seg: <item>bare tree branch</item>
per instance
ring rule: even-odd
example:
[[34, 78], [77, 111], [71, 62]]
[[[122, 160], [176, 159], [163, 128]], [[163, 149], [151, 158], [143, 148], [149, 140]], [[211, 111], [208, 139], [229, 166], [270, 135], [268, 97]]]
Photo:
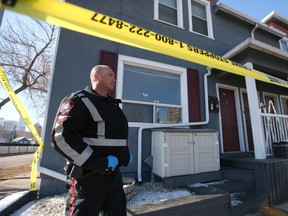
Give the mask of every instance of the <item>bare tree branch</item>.
[[[34, 19], [30, 18], [30, 22], [23, 22], [19, 17], [14, 21], [7, 21], [7, 26], [0, 31], [0, 64], [4, 69], [6, 75], [14, 89], [15, 93], [25, 92], [25, 93], [34, 107], [39, 108], [46, 106], [46, 101], [50, 75], [53, 58], [57, 27]], [[0, 102], [0, 109], [10, 101], [9, 96]], [[44, 109], [36, 109], [41, 110], [40, 115], [44, 114]]]

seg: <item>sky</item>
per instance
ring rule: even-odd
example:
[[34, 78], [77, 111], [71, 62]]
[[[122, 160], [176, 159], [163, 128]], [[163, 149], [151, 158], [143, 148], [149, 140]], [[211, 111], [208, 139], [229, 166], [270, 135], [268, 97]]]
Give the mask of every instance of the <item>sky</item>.
[[260, 21], [267, 16], [270, 12], [275, 11], [279, 14], [287, 18], [288, 20], [288, 0], [219, 0], [218, 3], [221, 3], [230, 7], [253, 18], [259, 21]]
[[[275, 11], [288, 19], [288, 0], [219, 0], [218, 2], [226, 5], [236, 10], [249, 16], [250, 17], [260, 21], [264, 18], [270, 13], [274, 10]], [[7, 120], [19, 120], [19, 115], [11, 102], [5, 106], [0, 110], [0, 117], [4, 118]], [[23, 97], [19, 97], [20, 100], [34, 123], [39, 122], [39, 123], [43, 122], [43, 119], [39, 119], [37, 115], [33, 110], [29, 109], [28, 105]], [[0, 84], [0, 101], [7, 96], [7, 95], [2, 86]], [[4, 12], [4, 18], [3, 22], [5, 22], [5, 17], [6, 19], [8, 13], [10, 17], [16, 14], [10, 12]], [[22, 19], [25, 20], [25, 18]]]

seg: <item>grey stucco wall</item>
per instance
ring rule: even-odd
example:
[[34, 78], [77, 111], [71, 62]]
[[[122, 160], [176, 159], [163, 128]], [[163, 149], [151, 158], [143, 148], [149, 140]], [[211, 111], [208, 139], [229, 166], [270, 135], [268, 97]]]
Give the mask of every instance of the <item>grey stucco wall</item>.
[[[199, 70], [200, 75], [201, 115], [204, 120], [204, 94], [203, 79], [205, 73], [207, 72], [206, 67], [194, 63], [181, 60], [161, 54], [139, 49], [121, 44], [64, 29], [61, 29], [57, 49], [53, 74], [53, 80], [50, 90], [50, 96], [44, 130], [44, 143], [45, 145], [41, 162], [41, 166], [58, 172], [63, 173], [64, 159], [55, 150], [51, 148], [51, 131], [56, 111], [62, 98], [69, 93], [81, 89], [90, 84], [89, 75], [91, 68], [99, 62], [99, 54], [100, 50], [104, 50], [120, 54], [169, 64], [186, 68], [191, 68]], [[211, 7], [213, 25], [214, 39], [209, 38], [189, 32], [188, 21], [187, 1], [183, 1], [183, 5], [184, 29], [165, 24], [154, 20], [154, 0], [123, 0], [119, 1], [111, 0], [101, 1], [89, 0], [83, 1], [77, 0], [73, 0], [68, 2], [118, 18], [159, 33], [184, 42], [219, 55], [223, 55], [241, 42], [250, 37], [253, 26], [224, 13], [214, 13], [214, 9]], [[245, 87], [244, 77], [239, 78], [233, 75], [229, 75], [222, 77], [218, 77], [218, 72], [214, 70], [212, 74], [209, 78], [209, 95], [216, 96], [216, 83], [220, 83]], [[138, 136], [138, 128], [130, 128], [129, 133], [129, 147], [134, 156], [134, 162], [127, 168], [122, 168], [123, 174], [136, 177], [137, 166]], [[47, 195], [55, 192], [55, 187], [60, 192], [65, 191], [65, 185], [61, 182], [44, 176], [41, 185], [42, 194]], [[151, 152], [151, 135], [149, 130], [145, 130], [143, 134], [143, 159], [149, 157]], [[217, 111], [210, 114], [210, 120], [209, 124], [202, 127], [219, 130], [219, 119]], [[150, 180], [151, 169], [143, 162], [143, 171], [142, 175], [144, 180]], [[256, 37], [265, 41], [273, 40], [268, 43], [276, 46], [275, 37], [267, 35]], [[54, 189], [47, 188], [47, 184], [52, 182], [55, 186]]]

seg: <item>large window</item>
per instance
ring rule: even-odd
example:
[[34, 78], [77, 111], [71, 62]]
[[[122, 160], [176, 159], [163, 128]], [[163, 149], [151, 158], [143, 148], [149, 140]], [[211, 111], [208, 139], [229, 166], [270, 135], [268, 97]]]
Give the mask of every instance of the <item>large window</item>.
[[181, 27], [183, 27], [182, 0], [154, 0], [155, 7], [154, 12], [155, 19], [163, 21], [167, 23], [175, 25]]
[[281, 39], [280, 42], [280, 46], [281, 50], [286, 51], [284, 52], [288, 52], [288, 39], [284, 40], [286, 39]]
[[189, 30], [196, 33], [207, 36], [213, 38], [213, 34], [211, 17], [210, 6], [210, 2], [205, 0], [188, 0], [189, 20]]
[[[187, 106], [185, 100], [182, 99], [186, 97], [186, 93], [187, 86], [183, 80], [186, 79], [186, 74], [184, 69], [176, 67], [179, 70], [170, 70], [171, 66], [164, 64], [159, 64], [167, 66], [165, 68], [154, 62], [146, 61], [149, 64], [143, 64], [142, 60], [130, 57], [120, 56], [119, 61], [120, 68], [118, 68], [118, 73], [122, 74], [117, 78], [117, 97], [122, 98], [122, 108], [127, 118], [130, 123], [165, 123], [163, 124], [180, 123], [187, 120], [185, 113], [187, 113]], [[122, 60], [127, 58], [131, 61], [124, 61]], [[151, 66], [151, 63], [157, 65], [157, 66]], [[136, 61], [141, 62], [141, 65]]]

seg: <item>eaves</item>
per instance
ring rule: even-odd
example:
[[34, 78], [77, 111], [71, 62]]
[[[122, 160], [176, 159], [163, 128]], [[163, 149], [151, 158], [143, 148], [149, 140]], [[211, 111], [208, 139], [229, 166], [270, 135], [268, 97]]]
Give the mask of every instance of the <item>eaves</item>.
[[236, 46], [228, 52], [221, 57], [223, 57], [229, 59], [235, 56], [243, 51], [248, 48], [252, 48], [256, 50], [258, 50], [264, 53], [266, 53], [285, 60], [288, 61], [288, 53], [281, 50], [272, 46], [257, 40], [250, 38], [247, 39]]
[[278, 12], [272, 11], [271, 13], [266, 16], [266, 17], [261, 20], [262, 23], [265, 23], [269, 21], [270, 20], [275, 20], [275, 19], [283, 25], [288, 29], [288, 19], [280, 14], [276, 13]]
[[257, 20], [231, 8], [221, 3], [217, 5], [216, 5], [214, 9], [216, 15], [219, 11], [220, 11], [224, 12], [234, 17], [252, 25], [258, 25], [258, 27], [268, 32], [277, 36], [281, 37], [281, 38], [286, 36], [286, 33], [283, 32], [279, 30], [269, 26], [266, 24]]

